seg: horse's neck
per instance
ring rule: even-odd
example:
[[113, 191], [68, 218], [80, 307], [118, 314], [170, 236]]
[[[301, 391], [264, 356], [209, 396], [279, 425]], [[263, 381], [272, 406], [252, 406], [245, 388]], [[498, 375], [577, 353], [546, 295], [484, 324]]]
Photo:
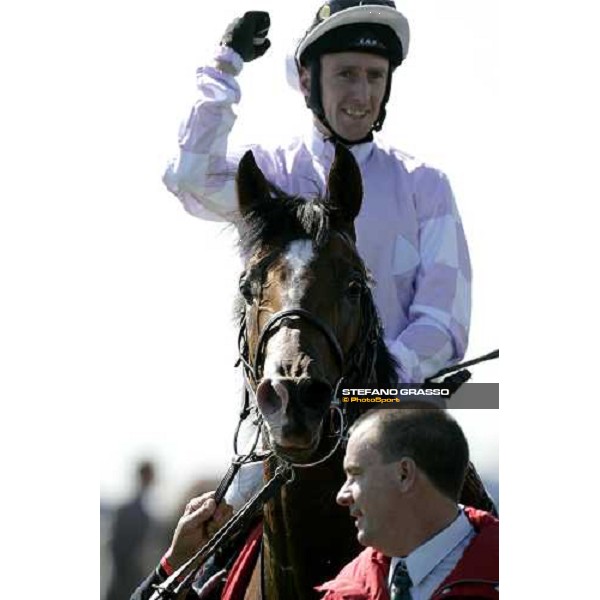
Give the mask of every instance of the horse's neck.
[[350, 561], [359, 551], [355, 528], [346, 510], [335, 503], [335, 496], [343, 481], [340, 451], [335, 456], [319, 466], [306, 469], [296, 469], [296, 479], [281, 490], [281, 494], [265, 506], [264, 517], [263, 558], [263, 597], [267, 600], [306, 600], [320, 597], [312, 588], [335, 576], [344, 564]]

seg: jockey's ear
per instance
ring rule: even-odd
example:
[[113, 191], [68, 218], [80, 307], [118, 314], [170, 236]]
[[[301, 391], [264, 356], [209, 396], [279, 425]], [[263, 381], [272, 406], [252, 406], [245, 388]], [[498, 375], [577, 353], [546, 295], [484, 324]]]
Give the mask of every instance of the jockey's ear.
[[332, 224], [336, 227], [349, 230], [354, 234], [354, 221], [360, 211], [363, 194], [362, 179], [358, 165], [351, 152], [344, 145], [337, 143], [335, 157], [329, 175], [327, 187], [327, 196], [332, 208]]
[[239, 209], [242, 215], [248, 213], [254, 206], [270, 199], [270, 190], [269, 185], [261, 170], [257, 165], [255, 159], [251, 150], [248, 150], [242, 158], [238, 166], [236, 177], [236, 181]]

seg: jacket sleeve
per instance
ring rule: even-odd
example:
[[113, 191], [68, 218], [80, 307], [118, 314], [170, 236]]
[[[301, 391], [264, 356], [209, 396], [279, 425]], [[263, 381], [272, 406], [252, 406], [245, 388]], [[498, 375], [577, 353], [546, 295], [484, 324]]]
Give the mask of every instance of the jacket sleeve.
[[220, 46], [216, 52], [212, 64], [197, 69], [197, 98], [187, 118], [182, 122], [179, 134], [179, 154], [168, 166], [162, 180], [168, 189], [179, 198], [186, 210], [193, 215], [209, 220], [230, 221], [234, 220], [237, 207], [234, 176], [242, 151], [234, 152], [228, 146], [228, 138], [236, 118], [232, 105], [239, 103], [241, 96], [240, 88], [235, 76], [240, 73], [243, 63], [241, 57], [231, 48]]
[[414, 298], [408, 313], [409, 324], [396, 338], [386, 340], [389, 349], [399, 363], [401, 382], [420, 383], [441, 369], [462, 360], [467, 347], [471, 308], [471, 268], [469, 254], [462, 224], [448, 180], [442, 172], [422, 166], [417, 175], [414, 199], [419, 223], [419, 246], [420, 262], [416, 277]]

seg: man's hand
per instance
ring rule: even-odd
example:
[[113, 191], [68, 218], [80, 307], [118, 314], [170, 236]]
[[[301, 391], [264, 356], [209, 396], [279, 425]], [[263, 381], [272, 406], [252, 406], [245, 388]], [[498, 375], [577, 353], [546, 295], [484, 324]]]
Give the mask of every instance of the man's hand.
[[222, 502], [217, 509], [213, 497], [215, 492], [210, 492], [192, 499], [188, 503], [183, 514], [176, 527], [171, 545], [165, 556], [172, 567], [176, 569], [183, 564], [212, 537], [215, 532], [231, 517], [233, 511], [231, 507]]
[[243, 17], [235, 19], [228, 27], [221, 41], [222, 45], [229, 46], [239, 54], [245, 62], [249, 62], [263, 55], [271, 45], [270, 41], [267, 37], [270, 25], [270, 18], [268, 13], [263, 11], [251, 11], [245, 13]]

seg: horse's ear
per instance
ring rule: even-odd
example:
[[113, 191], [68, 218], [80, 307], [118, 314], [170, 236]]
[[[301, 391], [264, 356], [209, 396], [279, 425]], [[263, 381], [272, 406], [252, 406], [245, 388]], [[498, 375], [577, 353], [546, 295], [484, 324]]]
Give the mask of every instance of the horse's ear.
[[339, 142], [336, 146], [335, 157], [329, 175], [327, 187], [329, 201], [336, 209], [334, 213], [343, 222], [339, 225], [352, 226], [360, 210], [363, 194], [362, 179], [358, 165], [351, 152]]
[[269, 185], [261, 170], [256, 163], [254, 156], [250, 149], [244, 155], [239, 163], [236, 178], [237, 193], [240, 212], [244, 215], [257, 205], [270, 197], [270, 190]]

